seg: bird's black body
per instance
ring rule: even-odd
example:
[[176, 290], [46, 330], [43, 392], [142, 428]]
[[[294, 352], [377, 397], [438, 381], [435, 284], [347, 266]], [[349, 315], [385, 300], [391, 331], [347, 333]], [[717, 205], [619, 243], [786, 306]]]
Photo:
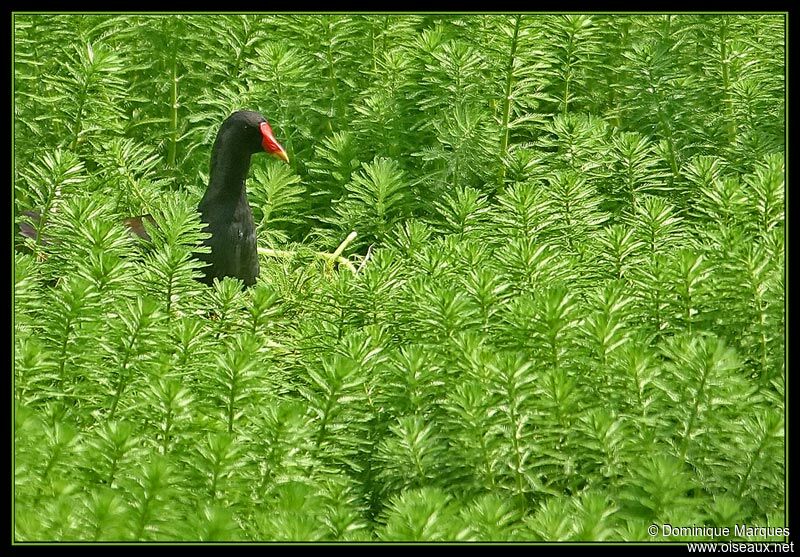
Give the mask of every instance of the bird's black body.
[[239, 111], [227, 118], [221, 126], [212, 150], [209, 186], [198, 207], [203, 222], [207, 224], [206, 231], [212, 235], [205, 243], [212, 249], [208, 254], [198, 254], [198, 259], [208, 264], [204, 269], [206, 283], [210, 285], [215, 277], [219, 279], [229, 276], [241, 279], [246, 286], [254, 285], [259, 273], [259, 267], [254, 219], [247, 198], [245, 184], [249, 169], [251, 155], [262, 151], [262, 136], [258, 126], [266, 120], [257, 112]]

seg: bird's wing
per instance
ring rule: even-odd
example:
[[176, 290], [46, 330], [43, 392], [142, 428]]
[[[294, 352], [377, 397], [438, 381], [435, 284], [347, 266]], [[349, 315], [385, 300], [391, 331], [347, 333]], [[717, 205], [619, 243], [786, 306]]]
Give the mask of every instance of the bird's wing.
[[257, 251], [257, 243], [254, 226], [251, 218], [249, 223], [233, 221], [229, 228], [229, 245], [234, 249], [229, 249], [230, 255], [230, 275], [238, 277], [248, 286], [254, 284], [259, 273], [259, 265]]

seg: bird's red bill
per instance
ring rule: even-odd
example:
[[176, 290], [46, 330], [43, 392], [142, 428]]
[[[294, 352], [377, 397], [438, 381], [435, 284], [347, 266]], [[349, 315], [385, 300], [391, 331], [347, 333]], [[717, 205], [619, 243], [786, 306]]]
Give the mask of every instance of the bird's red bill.
[[270, 126], [267, 122], [263, 122], [259, 125], [262, 136], [262, 146], [266, 152], [273, 154], [288, 163], [289, 161], [288, 156], [283, 148], [275, 138], [272, 130]]

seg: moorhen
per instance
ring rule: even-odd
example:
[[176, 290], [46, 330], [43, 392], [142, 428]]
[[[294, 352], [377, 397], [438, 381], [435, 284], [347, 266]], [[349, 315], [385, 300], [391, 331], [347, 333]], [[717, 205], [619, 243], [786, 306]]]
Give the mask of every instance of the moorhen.
[[211, 234], [205, 242], [211, 249], [210, 253], [198, 254], [198, 259], [207, 263], [203, 282], [211, 284], [214, 278], [221, 279], [226, 276], [239, 278], [247, 286], [253, 285], [259, 273], [259, 267], [255, 229], [252, 212], [247, 200], [245, 184], [252, 155], [262, 150], [274, 155], [288, 163], [288, 157], [284, 149], [276, 140], [269, 124], [260, 113], [249, 111], [238, 111], [229, 116], [221, 125], [212, 150], [208, 188], [198, 207], [202, 222], [207, 223], [205, 230]]
[[[203, 282], [210, 285], [214, 278], [232, 277], [240, 279], [247, 286], [253, 286], [259, 274], [259, 267], [255, 226], [251, 209], [247, 200], [245, 183], [249, 170], [252, 155], [263, 150], [288, 163], [289, 159], [284, 149], [277, 141], [267, 120], [257, 112], [241, 110], [230, 115], [221, 125], [212, 149], [209, 185], [198, 207], [202, 223], [206, 223], [205, 231], [211, 235], [204, 243], [211, 248], [210, 253], [198, 253], [197, 258], [205, 263]], [[30, 222], [20, 222], [20, 232], [24, 237], [37, 238], [40, 215], [33, 210], [22, 213], [30, 218]], [[145, 239], [150, 239], [143, 225], [144, 218], [154, 225], [154, 219], [149, 215], [126, 218], [124, 222], [131, 232]], [[42, 244], [48, 243], [42, 238]]]

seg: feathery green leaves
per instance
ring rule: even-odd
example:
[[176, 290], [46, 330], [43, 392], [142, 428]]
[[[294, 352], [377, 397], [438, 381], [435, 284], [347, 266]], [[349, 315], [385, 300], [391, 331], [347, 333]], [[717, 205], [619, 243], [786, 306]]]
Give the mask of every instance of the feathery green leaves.
[[[652, 541], [649, 524], [784, 525], [785, 507], [785, 18], [782, 14], [561, 15], [152, 15], [14, 14], [14, 213], [27, 238], [14, 235], [14, 535], [16, 541]], [[229, 278], [207, 287], [198, 282], [203, 227], [195, 209], [206, 185], [210, 151], [221, 120], [235, 109], [256, 109], [268, 118], [291, 163], [254, 155], [246, 190], [258, 226], [261, 277], [248, 291]], [[148, 213], [142, 224], [152, 240], [132, 236], [123, 219]]]

